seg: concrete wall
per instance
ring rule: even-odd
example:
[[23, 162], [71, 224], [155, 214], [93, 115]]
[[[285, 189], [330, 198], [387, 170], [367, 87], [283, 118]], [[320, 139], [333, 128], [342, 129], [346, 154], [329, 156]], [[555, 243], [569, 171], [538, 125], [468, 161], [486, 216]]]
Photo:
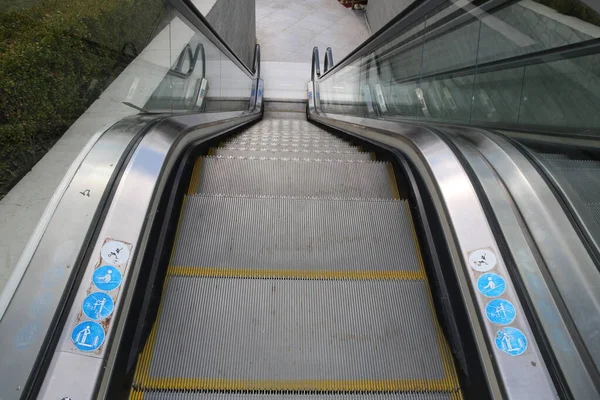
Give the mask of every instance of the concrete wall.
[[207, 20], [211, 25], [240, 59], [252, 70], [254, 55], [254, 49], [256, 42], [256, 35], [255, 0], [217, 0], [206, 16]]
[[376, 32], [411, 4], [412, 4], [414, 0], [369, 0], [366, 10], [367, 19], [369, 23], [372, 33]]

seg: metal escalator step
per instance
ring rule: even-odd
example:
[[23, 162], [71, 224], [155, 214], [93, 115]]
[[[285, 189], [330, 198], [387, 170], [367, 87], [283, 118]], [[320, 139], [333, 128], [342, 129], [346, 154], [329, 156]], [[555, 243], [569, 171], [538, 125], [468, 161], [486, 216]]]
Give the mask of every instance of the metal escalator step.
[[591, 213], [594, 217], [597, 223], [600, 224], [600, 203], [595, 203], [593, 204], [587, 204]]
[[157, 390], [334, 391], [361, 391], [378, 392], [401, 391], [457, 391], [458, 387], [450, 353], [433, 313], [426, 282], [422, 280], [313, 280], [243, 279], [169, 276], [166, 283], [157, 323], [147, 343], [134, 379], [134, 388]]
[[362, 160], [367, 161], [372, 160], [372, 153], [352, 151], [302, 150], [297, 150], [284, 149], [278, 150], [265, 147], [260, 147], [242, 148], [216, 148], [213, 154], [218, 156], [243, 157], [287, 158], [288, 159], [293, 158], [308, 159], [312, 160], [316, 159], [335, 160]]
[[549, 160], [554, 167], [558, 169], [565, 170], [596, 170], [600, 169], [600, 161], [592, 160], [586, 160], [564, 159], [553, 159]]
[[[352, 394], [348, 393], [340, 394], [319, 394], [297, 393], [230, 393], [208, 392], [175, 392], [171, 391], [153, 392], [134, 391], [143, 396], [143, 400], [190, 400], [203, 399], [226, 400], [372, 400], [455, 400], [460, 398], [453, 393], [443, 392], [419, 393], [378, 393], [374, 394], [364, 393]], [[136, 400], [135, 394], [130, 399]], [[142, 400], [142, 396], [137, 399]]]
[[245, 195], [269, 195], [311, 197], [394, 198], [395, 195], [390, 185], [390, 177], [387, 163], [370, 161], [325, 160], [314, 160], [298, 158], [288, 159], [279, 159], [275, 158], [265, 159], [242, 157], [205, 156], [196, 191], [202, 193]]
[[172, 261], [173, 266], [194, 271], [202, 268], [204, 275], [223, 276], [261, 276], [329, 279], [343, 277], [350, 279], [378, 279], [395, 278], [418, 279], [423, 277], [422, 261], [416, 245], [412, 221], [405, 201], [391, 200], [370, 200], [261, 197], [245, 197], [194, 195], [186, 198]]
[[537, 155], [545, 159], [550, 160], [565, 159], [569, 159], [569, 158], [566, 154], [558, 153], [537, 153]]
[[597, 202], [600, 197], [600, 162], [589, 160], [562, 160], [552, 160], [548, 163], [550, 168], [558, 172], [561, 177], [560, 181], [569, 185], [573, 188], [583, 202], [587, 204], [592, 204]]

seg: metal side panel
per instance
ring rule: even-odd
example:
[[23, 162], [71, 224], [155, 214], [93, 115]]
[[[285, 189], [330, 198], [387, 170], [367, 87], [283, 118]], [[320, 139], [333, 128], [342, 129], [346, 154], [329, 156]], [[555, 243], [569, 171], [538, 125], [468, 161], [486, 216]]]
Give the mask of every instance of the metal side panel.
[[[447, 239], [456, 274], [475, 338], [491, 394], [494, 399], [515, 398], [557, 398], [556, 390], [547, 369], [526, 316], [521, 313], [518, 317], [518, 327], [516, 331], [495, 323], [490, 318], [496, 317], [487, 311], [490, 300], [484, 296], [479, 288], [479, 279], [487, 272], [503, 276], [505, 284], [514, 287], [505, 265], [493, 232], [482, 205], [466, 171], [448, 145], [429, 129], [402, 123], [336, 114], [319, 113], [317, 105], [309, 108], [309, 119], [349, 133], [402, 151], [422, 177], [437, 210], [442, 224], [443, 234]], [[515, 311], [523, 309], [517, 297]]]
[[560, 366], [564, 377], [574, 398], [592, 398], [597, 397], [597, 390], [584, 361], [579, 353], [577, 343], [569, 334], [569, 317], [561, 313], [565, 306], [557, 304], [561, 301], [555, 297], [552, 283], [547, 277], [546, 266], [535, 247], [530, 246], [531, 237], [520, 213], [516, 212], [516, 206], [511, 196], [492, 167], [473, 145], [463, 138], [457, 137], [452, 140], [465, 157], [476, 174], [484, 190], [518, 268], [518, 272], [531, 300], [532, 305], [537, 314], [542, 327], [556, 359]]
[[40, 352], [44, 350], [43, 343], [47, 335], [54, 330], [53, 320], [61, 308], [61, 299], [68, 286], [69, 281], [76, 272], [74, 267], [85, 241], [86, 235], [93, 225], [93, 221], [98, 208], [102, 206], [101, 199], [122, 156], [130, 143], [151, 119], [134, 117], [119, 122], [105, 132], [97, 134], [83, 150], [70, 168], [46, 210], [7, 284], [0, 301], [0, 398], [4, 400], [20, 398]]
[[458, 384], [452, 373], [451, 358], [432, 311], [426, 282], [421, 280], [330, 280], [217, 278], [194, 276], [168, 276], [159, 317], [134, 382], [134, 388], [149, 390], [247, 390], [458, 391]]
[[[119, 320], [122, 310], [126, 305], [140, 267], [141, 257], [137, 259], [137, 252], [143, 248], [148, 232], [143, 231], [144, 224], [152, 223], [159, 199], [156, 193], [161, 193], [170, 173], [178, 161], [178, 156], [194, 141], [211, 138], [256, 119], [260, 115], [258, 111], [253, 113], [241, 112], [172, 116], [162, 121], [145, 135], [131, 157], [114, 192], [113, 198], [92, 249], [90, 257], [68, 314], [49, 368], [38, 398], [56, 399], [70, 396], [71, 389], [78, 388], [77, 398], [94, 398], [105, 368], [97, 368], [98, 362], [91, 362], [89, 358], [97, 359], [104, 366], [115, 335], [119, 335], [121, 326], [114, 322]], [[105, 304], [111, 304], [103, 310], [110, 310], [107, 315], [91, 314], [86, 306], [100, 292], [104, 294]], [[79, 366], [77, 374], [68, 374], [74, 363]]]
[[382, 162], [357, 160], [348, 161], [320, 159], [314, 160], [297, 158], [287, 159], [276, 158], [258, 159], [247, 156], [235, 157], [214, 156], [205, 157], [197, 186], [197, 193], [214, 194], [284, 196], [332, 198], [398, 198], [392, 189], [391, 164]]
[[242, 147], [238, 148], [218, 148], [214, 150], [213, 154], [217, 156], [232, 157], [274, 158], [296, 159], [319, 160], [340, 160], [344, 161], [353, 160], [361, 160], [366, 161], [373, 160], [375, 156], [371, 153], [354, 151], [340, 151], [318, 150], [309, 151], [309, 150], [271, 149], [267, 147]]
[[[597, 335], [600, 330], [600, 273], [589, 253], [555, 195], [544, 179], [525, 156], [505, 139], [488, 132], [474, 130], [464, 138], [474, 144], [479, 152], [486, 158], [508, 189], [530, 232], [532, 238], [546, 266], [548, 273], [558, 291], [555, 295], [568, 309], [569, 314], [579, 332], [578, 339], [584, 343], [597, 368], [600, 364], [600, 342]], [[564, 163], [566, 160], [553, 160], [557, 163]]]
[[371, 201], [346, 199], [334, 200], [291, 198], [210, 196], [197, 195], [187, 197], [172, 265], [193, 271], [203, 269], [205, 274], [237, 276], [262, 276], [274, 270], [281, 270], [282, 276], [329, 278], [344, 276], [348, 277], [377, 279], [391, 276], [422, 279], [422, 262], [415, 246], [412, 224], [404, 201], [388, 200]]

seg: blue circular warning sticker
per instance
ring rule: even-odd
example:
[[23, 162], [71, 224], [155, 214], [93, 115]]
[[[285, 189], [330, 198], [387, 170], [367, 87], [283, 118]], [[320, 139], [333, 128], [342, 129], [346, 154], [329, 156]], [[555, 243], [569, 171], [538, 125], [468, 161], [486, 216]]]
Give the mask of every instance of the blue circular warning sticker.
[[103, 328], [99, 323], [91, 321], [86, 321], [76, 325], [72, 332], [71, 338], [78, 350], [85, 351], [93, 351], [99, 348], [103, 344], [105, 337], [105, 332]]
[[89, 295], [85, 298], [83, 302], [82, 309], [84, 313], [88, 318], [96, 320], [101, 320], [106, 318], [111, 315], [114, 309], [114, 302], [112, 298], [105, 293], [101, 292], [94, 292]]
[[122, 276], [119, 270], [113, 266], [105, 265], [100, 267], [95, 270], [92, 279], [94, 284], [99, 290], [106, 291], [110, 291], [115, 289], [121, 284]]
[[504, 352], [513, 356], [518, 356], [525, 352], [527, 348], [528, 342], [525, 334], [516, 328], [510, 327], [505, 327], [498, 331], [496, 335], [495, 342], [497, 348]]
[[487, 305], [485, 310], [487, 318], [493, 323], [503, 325], [507, 325], [511, 323], [515, 318], [516, 312], [515, 308], [513, 304], [507, 300], [503, 299], [495, 299], [490, 301]]
[[486, 273], [481, 275], [477, 281], [477, 287], [480, 293], [487, 297], [495, 297], [499, 296], [503, 294], [506, 288], [506, 284], [504, 279], [500, 275], [493, 273]]

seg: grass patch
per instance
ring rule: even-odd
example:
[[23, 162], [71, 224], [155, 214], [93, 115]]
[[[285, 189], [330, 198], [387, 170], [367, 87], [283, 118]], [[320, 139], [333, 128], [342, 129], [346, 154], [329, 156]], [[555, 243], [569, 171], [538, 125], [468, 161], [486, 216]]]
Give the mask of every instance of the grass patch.
[[20, 2], [0, 14], [0, 109], [0, 199], [31, 168], [98, 97], [148, 43], [162, 20], [167, 16], [167, 9], [163, 0], [43, 0]]

